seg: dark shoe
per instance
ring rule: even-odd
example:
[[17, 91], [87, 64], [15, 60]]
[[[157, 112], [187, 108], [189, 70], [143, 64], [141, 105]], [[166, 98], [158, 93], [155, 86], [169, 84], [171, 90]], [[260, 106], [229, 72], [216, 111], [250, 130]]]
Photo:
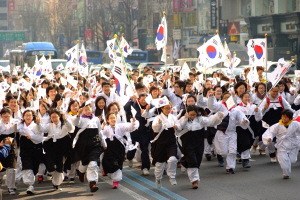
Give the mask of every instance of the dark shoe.
[[224, 167], [224, 161], [219, 161], [218, 167], [219, 166], [220, 167]]
[[207, 161], [211, 161], [211, 157], [212, 158], [210, 154], [205, 154], [205, 156], [207, 160]]
[[80, 170], [78, 176], [79, 176], [79, 180], [82, 182], [85, 182], [85, 173], [81, 173]]
[[289, 176], [283, 176], [283, 179], [289, 179]]
[[243, 159], [242, 162], [243, 168], [251, 168], [251, 166], [249, 162], [249, 159]]
[[95, 181], [91, 181], [89, 184], [90, 186], [90, 190], [91, 192], [95, 192], [99, 189], [98, 186], [97, 186]]
[[38, 178], [37, 183], [43, 183], [43, 175], [38, 175]]
[[224, 160], [222, 156], [218, 154], [217, 157], [219, 164], [218, 164], [220, 167], [224, 167]]
[[57, 191], [62, 191], [62, 188], [61, 190], [60, 186], [53, 185], [54, 190]]
[[230, 169], [226, 169], [226, 173], [229, 174], [235, 174], [234, 170], [231, 168]]
[[67, 181], [69, 179], [68, 176], [64, 176], [64, 180], [62, 181]]

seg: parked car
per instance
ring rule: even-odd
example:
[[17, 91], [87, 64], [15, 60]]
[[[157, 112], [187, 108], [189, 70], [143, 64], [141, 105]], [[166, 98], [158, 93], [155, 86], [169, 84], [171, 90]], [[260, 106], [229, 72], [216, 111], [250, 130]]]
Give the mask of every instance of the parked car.
[[9, 67], [10, 63], [9, 60], [0, 60], [0, 66], [2, 67], [2, 71], [5, 71], [10, 72], [10, 65]]
[[141, 72], [146, 66], [153, 68], [151, 67], [154, 67], [156, 72], [160, 72], [164, 71], [165, 63], [161, 62], [148, 62], [144, 63], [140, 63], [138, 67], [138, 68]]
[[61, 63], [65, 68], [67, 61], [68, 60], [62, 59], [51, 59], [52, 69], [55, 70], [56, 70], [57, 66], [59, 66]]

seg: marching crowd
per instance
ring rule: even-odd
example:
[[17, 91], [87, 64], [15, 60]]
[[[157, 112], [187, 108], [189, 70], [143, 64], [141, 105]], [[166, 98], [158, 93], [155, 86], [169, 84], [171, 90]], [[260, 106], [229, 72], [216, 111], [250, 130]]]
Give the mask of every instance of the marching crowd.
[[[203, 155], [209, 161], [216, 155], [219, 167], [225, 167], [228, 174], [235, 174], [236, 162], [241, 162], [244, 168], [250, 168], [251, 151], [258, 151], [264, 156], [267, 147], [271, 162], [279, 162], [283, 172], [283, 178], [288, 179], [291, 174], [291, 163], [296, 162], [300, 144], [300, 124], [297, 120], [300, 101], [300, 83], [293, 84], [290, 79], [284, 78], [274, 86], [270, 85], [263, 75], [264, 68], [256, 67], [261, 81], [249, 86], [245, 75], [238, 76], [231, 80], [221, 73], [214, 72], [211, 77], [204, 77], [193, 67], [187, 80], [180, 80], [180, 72], [168, 71], [156, 73], [154, 68], [146, 67], [140, 71], [136, 69], [127, 73], [136, 94], [130, 97], [118, 96], [110, 69], [105, 69], [99, 73], [93, 73], [96, 83], [92, 84], [79, 74], [55, 71], [52, 78], [41, 74], [39, 83], [21, 72], [12, 75], [6, 74], [0, 76], [0, 81], [12, 86], [22, 79], [30, 83], [30, 87], [14, 90], [7, 88], [1, 101], [0, 142], [0, 159], [1, 164], [0, 179], [2, 185], [3, 176], [6, 175], [5, 184], [10, 194], [16, 194], [16, 185], [22, 180], [28, 187], [27, 194], [35, 194], [34, 184], [44, 182], [44, 175], [51, 176], [54, 189], [59, 191], [61, 183], [66, 179], [71, 183], [75, 183], [77, 176], [80, 182], [88, 181], [91, 192], [97, 192], [98, 171], [101, 167], [103, 176], [111, 175], [112, 188], [117, 189], [122, 178], [123, 163], [127, 161], [129, 167], [133, 167], [133, 160], [136, 156], [141, 163], [141, 175], [148, 176], [151, 165], [155, 166], [154, 174], [157, 187], [162, 187], [161, 180], [165, 171], [172, 185], [176, 185], [176, 170], [178, 165], [186, 172], [193, 189], [197, 189], [200, 180], [199, 171]], [[68, 74], [78, 81], [76, 86], [62, 83]], [[40, 94], [41, 89], [45, 89], [45, 96]]]

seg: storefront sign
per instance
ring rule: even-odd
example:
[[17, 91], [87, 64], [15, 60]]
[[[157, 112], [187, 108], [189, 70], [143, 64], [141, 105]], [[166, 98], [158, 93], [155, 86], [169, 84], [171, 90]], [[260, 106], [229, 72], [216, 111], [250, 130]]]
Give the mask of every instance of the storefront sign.
[[211, 6], [210, 4], [211, 12], [211, 29], [217, 29], [217, 12], [216, 5], [217, 7], [216, 0], [211, 0]]

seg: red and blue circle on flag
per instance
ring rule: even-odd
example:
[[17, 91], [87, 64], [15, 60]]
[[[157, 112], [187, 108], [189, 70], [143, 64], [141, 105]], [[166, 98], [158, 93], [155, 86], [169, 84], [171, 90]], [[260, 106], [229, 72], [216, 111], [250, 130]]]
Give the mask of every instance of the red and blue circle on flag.
[[211, 45], [209, 45], [208, 47], [207, 45], [206, 52], [209, 58], [214, 59], [216, 57], [217, 53], [217, 51], [215, 47]]
[[263, 48], [260, 46], [259, 45], [255, 45], [254, 47], [254, 51], [257, 58], [260, 59], [262, 58], [263, 54]]
[[158, 28], [156, 39], [159, 41], [162, 41], [164, 38], [164, 31], [165, 33], [164, 27], [161, 23]]

